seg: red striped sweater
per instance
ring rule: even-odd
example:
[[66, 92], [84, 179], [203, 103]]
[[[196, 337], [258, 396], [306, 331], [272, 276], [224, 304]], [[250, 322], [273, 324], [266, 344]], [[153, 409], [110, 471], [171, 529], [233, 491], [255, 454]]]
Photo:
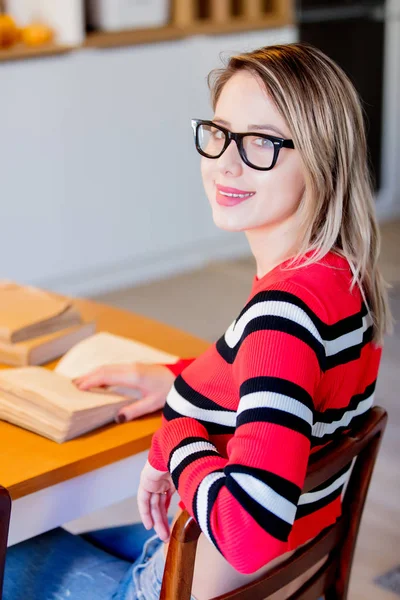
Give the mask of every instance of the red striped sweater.
[[273, 559], [305, 542], [337, 519], [341, 511], [341, 494], [349, 468], [345, 469], [333, 480], [306, 494], [301, 494], [310, 453], [343, 433], [372, 405], [381, 351], [372, 341], [372, 323], [357, 287], [350, 291], [351, 275], [347, 260], [330, 252], [320, 263], [294, 269], [284, 269], [284, 263], [260, 279], [255, 278], [249, 298], [244, 308], [222, 337], [195, 361], [181, 361], [172, 367], [177, 377], [166, 401], [161, 429], [154, 435], [149, 456], [150, 465], [161, 471], [169, 470], [180, 497], [205, 534], [234, 568], [243, 573], [252, 573]]

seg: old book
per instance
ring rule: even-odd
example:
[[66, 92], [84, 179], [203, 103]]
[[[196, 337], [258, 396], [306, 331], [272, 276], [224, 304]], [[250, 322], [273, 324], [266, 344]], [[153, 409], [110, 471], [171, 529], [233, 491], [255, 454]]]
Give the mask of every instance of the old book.
[[27, 367], [0, 371], [0, 418], [33, 431], [58, 442], [64, 442], [113, 421], [120, 408], [140, 395], [134, 390], [127, 390], [112, 388], [90, 391], [81, 391], [73, 384], [72, 379], [97, 367], [106, 364], [124, 363], [138, 361], [143, 362], [172, 363], [176, 361], [177, 357], [140, 343], [107, 333], [98, 333], [75, 345], [59, 363], [55, 371], [51, 371], [42, 367]]
[[70, 300], [57, 294], [38, 289], [31, 286], [23, 286], [13, 282], [3, 281], [0, 284], [0, 340], [11, 343], [15, 343], [55, 332], [70, 327], [81, 324], [81, 318], [79, 312]]
[[15, 343], [8, 343], [0, 340], [0, 363], [12, 366], [42, 365], [63, 356], [66, 352], [82, 340], [94, 334], [97, 325], [93, 322], [89, 322], [74, 326], [63, 330], [21, 342]]

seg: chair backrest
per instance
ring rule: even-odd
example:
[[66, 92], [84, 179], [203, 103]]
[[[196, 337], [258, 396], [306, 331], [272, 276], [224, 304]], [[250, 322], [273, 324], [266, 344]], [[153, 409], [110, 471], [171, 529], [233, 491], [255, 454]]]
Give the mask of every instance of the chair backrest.
[[[303, 493], [308, 492], [332, 478], [355, 459], [342, 503], [342, 515], [336, 524], [324, 530], [315, 538], [257, 580], [238, 589], [219, 596], [212, 600], [263, 600], [288, 584], [329, 555], [322, 567], [298, 590], [287, 600], [316, 600], [325, 594], [326, 600], [346, 600], [353, 556], [360, 522], [372, 473], [387, 420], [387, 412], [379, 407], [374, 407], [363, 417], [359, 419], [358, 425], [338, 441], [310, 457]], [[197, 541], [201, 531], [194, 519], [185, 510], [178, 519], [172, 531], [163, 580], [160, 600], [190, 600]]]
[[7, 490], [0, 486], [0, 600], [1, 600], [2, 594], [4, 575], [5, 560], [7, 545], [8, 534], [11, 511], [11, 499]]

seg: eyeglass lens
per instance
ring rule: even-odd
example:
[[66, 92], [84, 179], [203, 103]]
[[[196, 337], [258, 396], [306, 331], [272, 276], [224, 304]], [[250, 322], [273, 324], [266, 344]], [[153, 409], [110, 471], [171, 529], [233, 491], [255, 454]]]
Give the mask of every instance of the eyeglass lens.
[[[274, 157], [274, 145], [272, 141], [255, 135], [246, 135], [243, 139], [243, 150], [248, 161], [255, 166], [261, 168], [268, 168], [272, 165]], [[226, 142], [226, 138], [225, 133], [216, 127], [206, 124], [201, 124], [198, 129], [198, 142], [202, 151], [212, 159], [220, 155]]]

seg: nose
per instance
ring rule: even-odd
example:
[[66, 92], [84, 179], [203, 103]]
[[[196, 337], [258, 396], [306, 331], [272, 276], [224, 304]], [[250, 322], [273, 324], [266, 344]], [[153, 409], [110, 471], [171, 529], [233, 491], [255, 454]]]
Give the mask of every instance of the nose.
[[243, 164], [242, 160], [238, 151], [237, 145], [232, 139], [229, 145], [221, 156], [217, 159], [218, 165], [218, 170], [225, 175], [230, 175], [234, 177], [237, 177], [241, 175], [243, 171]]

